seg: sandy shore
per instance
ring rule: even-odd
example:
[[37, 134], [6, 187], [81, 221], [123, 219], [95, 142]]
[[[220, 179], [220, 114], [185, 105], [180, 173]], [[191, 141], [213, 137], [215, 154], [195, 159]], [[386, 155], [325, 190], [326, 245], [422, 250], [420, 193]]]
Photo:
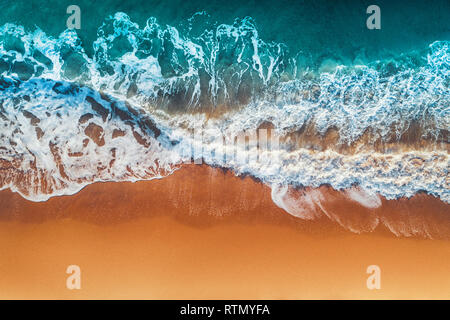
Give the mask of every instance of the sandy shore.
[[[320, 192], [322, 203], [315, 220], [304, 220], [289, 215], [272, 202], [270, 188], [248, 177], [235, 177], [232, 173], [203, 166], [190, 166], [160, 180], [131, 183], [99, 183], [88, 186], [73, 196], [56, 197], [41, 203], [31, 202], [8, 190], [0, 191], [0, 298], [119, 298], [182, 299], [235, 298], [243, 299], [272, 298], [450, 298], [450, 252], [448, 206], [435, 198], [422, 194], [410, 199], [387, 201], [383, 198], [381, 207], [369, 209], [328, 187], [311, 190], [292, 191], [299, 201], [312, 192]], [[82, 273], [82, 290], [66, 289], [66, 267], [72, 264], [80, 265]], [[366, 286], [366, 267], [375, 264], [381, 268], [381, 290], [368, 290]], [[355, 234], [344, 228], [370, 232]], [[392, 232], [415, 237], [396, 237]], [[424, 239], [427, 235], [436, 239]]]

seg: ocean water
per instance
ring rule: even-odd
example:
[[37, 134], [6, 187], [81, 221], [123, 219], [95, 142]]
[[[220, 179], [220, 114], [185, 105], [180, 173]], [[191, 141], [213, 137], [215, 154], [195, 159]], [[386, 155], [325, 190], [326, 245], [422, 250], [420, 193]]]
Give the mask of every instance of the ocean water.
[[[127, 1], [77, 2], [81, 10], [81, 30], [68, 30], [66, 9], [73, 1], [1, 1], [0, 8], [0, 187], [19, 192], [29, 200], [42, 201], [56, 195], [73, 194], [86, 185], [98, 181], [128, 181], [162, 178], [191, 161], [230, 169], [237, 174], [248, 174], [271, 186], [274, 202], [294, 216], [301, 204], [289, 200], [287, 189], [325, 185], [347, 190], [349, 197], [369, 208], [381, 205], [380, 196], [390, 199], [409, 197], [424, 191], [450, 203], [449, 150], [450, 107], [450, 1], [377, 1], [381, 11], [381, 30], [368, 30], [366, 9], [372, 1], [246, 1]], [[261, 142], [246, 144], [254, 133], [272, 141], [261, 149]]]

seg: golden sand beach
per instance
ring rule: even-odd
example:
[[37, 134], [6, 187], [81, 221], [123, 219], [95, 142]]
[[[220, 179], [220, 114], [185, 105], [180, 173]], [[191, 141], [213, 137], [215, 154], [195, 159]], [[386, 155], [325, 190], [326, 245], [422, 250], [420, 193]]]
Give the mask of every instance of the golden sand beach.
[[[88, 186], [75, 195], [55, 197], [43, 202], [31, 202], [8, 190], [0, 191], [0, 299], [80, 299], [84, 298], [167, 299], [383, 299], [391, 298], [412, 299], [425, 298], [450, 299], [450, 242], [444, 236], [449, 234], [448, 205], [433, 197], [421, 194], [412, 198], [392, 201], [382, 200], [382, 207], [369, 210], [327, 186], [319, 188], [324, 197], [323, 208], [333, 219], [323, 215], [311, 221], [291, 216], [273, 203], [270, 188], [249, 177], [236, 177], [233, 173], [204, 166], [186, 166], [165, 179], [132, 183], [97, 183]], [[77, 264], [81, 269], [81, 290], [66, 289], [66, 267]], [[381, 290], [369, 290], [366, 286], [368, 265], [378, 265], [381, 271]], [[363, 229], [373, 224], [373, 218], [382, 221], [370, 232], [355, 233], [345, 230], [344, 226]], [[413, 237], [395, 236], [391, 230], [402, 230]], [[427, 234], [435, 239], [426, 239]]]

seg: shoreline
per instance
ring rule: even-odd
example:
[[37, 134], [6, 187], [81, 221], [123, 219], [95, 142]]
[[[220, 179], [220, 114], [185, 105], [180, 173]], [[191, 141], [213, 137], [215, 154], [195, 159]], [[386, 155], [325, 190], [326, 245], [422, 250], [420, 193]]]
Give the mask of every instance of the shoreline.
[[[424, 239], [420, 237], [397, 237], [381, 224], [371, 232], [356, 234], [342, 228], [338, 222], [368, 227], [367, 210], [371, 212], [368, 217], [379, 216], [381, 210], [385, 220], [396, 209], [415, 208], [416, 214], [402, 215], [400, 221], [414, 221], [430, 232], [447, 222], [438, 213], [432, 213], [428, 220], [419, 215], [422, 210], [447, 209], [425, 194], [411, 200], [382, 201], [381, 208], [370, 209], [344, 199], [342, 193], [324, 188], [319, 192], [330, 201], [321, 203], [328, 213], [334, 207], [334, 221], [323, 215], [314, 220], [303, 220], [286, 213], [272, 201], [270, 188], [247, 177], [237, 177], [232, 173], [204, 166], [188, 166], [161, 180], [118, 183], [110, 182], [89, 185], [75, 195], [56, 197], [44, 202], [31, 202], [8, 190], [0, 191], [1, 214], [0, 226], [0, 278], [0, 298], [7, 299], [296, 299], [417, 299], [422, 298], [449, 299], [450, 241]], [[82, 274], [81, 290], [68, 290], [65, 285], [67, 265], [79, 264]], [[381, 270], [381, 290], [369, 290], [366, 286], [366, 267], [377, 264]], [[398, 222], [393, 217], [388, 225], [393, 226]], [[351, 215], [344, 216], [336, 214], [350, 211]]]
[[[16, 220], [22, 222], [42, 222], [48, 220], [67, 218], [99, 224], [108, 224], [128, 221], [141, 217], [171, 216], [192, 226], [212, 225], [225, 222], [279, 223], [302, 229], [310, 230], [323, 225], [337, 232], [372, 233], [390, 233], [396, 236], [444, 239], [450, 239], [450, 225], [449, 204], [425, 192], [420, 192], [409, 198], [404, 197], [393, 200], [388, 200], [379, 195], [366, 194], [357, 187], [343, 190], [335, 190], [329, 185], [323, 185], [317, 188], [308, 187], [298, 188], [288, 187], [284, 194], [274, 199], [274, 190], [251, 175], [236, 176], [232, 170], [202, 165], [185, 165], [162, 179], [143, 180], [132, 182], [98, 182], [87, 185], [73, 195], [52, 196], [49, 200], [36, 202], [23, 198], [20, 194], [7, 189], [0, 191], [0, 199], [3, 209], [0, 213], [0, 221]], [[130, 200], [134, 205], [129, 206]]]

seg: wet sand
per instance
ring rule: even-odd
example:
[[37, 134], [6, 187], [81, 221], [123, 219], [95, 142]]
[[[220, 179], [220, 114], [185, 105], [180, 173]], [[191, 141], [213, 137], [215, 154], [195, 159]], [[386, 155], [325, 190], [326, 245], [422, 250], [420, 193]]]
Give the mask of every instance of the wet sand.
[[[45, 202], [31, 202], [8, 190], [0, 191], [0, 299], [56, 298], [67, 299], [90, 298], [206, 299], [280, 299], [321, 298], [332, 299], [353, 298], [372, 299], [403, 298], [407, 299], [426, 298], [450, 299], [450, 253], [448, 205], [422, 193], [411, 199], [391, 201], [382, 200], [382, 207], [369, 209], [345, 197], [342, 193], [325, 186], [316, 190], [297, 190], [298, 200], [313, 191], [319, 191], [326, 200], [321, 205], [328, 215], [316, 213], [316, 220], [304, 220], [289, 215], [272, 202], [270, 188], [249, 177], [235, 177], [232, 173], [203, 166], [188, 166], [163, 179], [130, 183], [99, 183], [88, 186], [75, 195], [52, 198]], [[81, 290], [67, 290], [65, 269], [71, 264], [80, 265], [82, 274]], [[369, 290], [366, 286], [366, 267], [377, 264], [381, 269], [381, 290]], [[390, 231], [415, 236], [409, 238], [396, 236]], [[371, 231], [357, 234], [343, 228]], [[430, 235], [435, 239], [424, 239]]]

